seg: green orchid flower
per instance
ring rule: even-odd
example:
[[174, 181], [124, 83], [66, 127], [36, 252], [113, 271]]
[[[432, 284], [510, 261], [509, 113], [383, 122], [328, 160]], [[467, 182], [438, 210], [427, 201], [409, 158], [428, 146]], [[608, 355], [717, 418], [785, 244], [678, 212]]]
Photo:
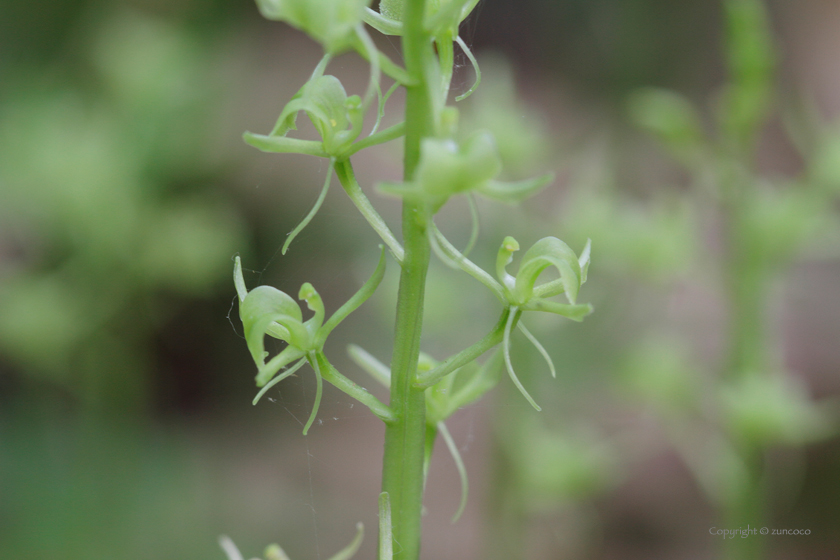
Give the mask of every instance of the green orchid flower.
[[[348, 158], [361, 149], [395, 139], [404, 133], [404, 122], [378, 132], [373, 132], [363, 140], [356, 141], [361, 133], [367, 104], [357, 95], [348, 96], [342, 84], [336, 77], [323, 74], [331, 56], [327, 55], [323, 58], [310, 79], [286, 105], [280, 115], [272, 131], [267, 135], [245, 132], [242, 137], [248, 144], [264, 152], [273, 153], [296, 153], [328, 158], [330, 162], [323, 186], [313, 207], [300, 223], [290, 232], [282, 248], [284, 255], [293, 240], [310, 222], [318, 212], [330, 188], [334, 169], [352, 200], [376, 230], [384, 233], [383, 239], [395, 255], [399, 256], [401, 251], [382, 220], [369, 203], [360, 190], [351, 185], [354, 181]], [[305, 112], [321, 137], [321, 141], [296, 139], [286, 135], [291, 131], [297, 129], [296, 120], [300, 112]]]
[[486, 197], [510, 203], [521, 201], [549, 184], [553, 178], [553, 173], [520, 182], [503, 182], [494, 180], [501, 171], [501, 162], [493, 136], [488, 132], [479, 130], [460, 144], [451, 139], [426, 138], [421, 142], [420, 159], [413, 181], [404, 183], [382, 183], [378, 188], [383, 192], [411, 200], [425, 202], [430, 215], [434, 215], [454, 195], [475, 192]]
[[[425, 408], [426, 438], [424, 468], [424, 478], [428, 473], [431, 456], [437, 434], [441, 435], [455, 463], [461, 482], [461, 499], [457, 510], [451, 519], [453, 523], [459, 519], [465, 509], [468, 497], [468, 480], [466, 468], [455, 443], [445, 424], [446, 420], [459, 409], [477, 400], [496, 385], [499, 381], [501, 360], [500, 354], [496, 351], [483, 365], [474, 360], [456, 369], [425, 390]], [[386, 388], [391, 388], [391, 369], [358, 345], [351, 344], [348, 348], [348, 353], [353, 361], [367, 373]], [[428, 372], [440, 367], [441, 363], [421, 350], [418, 361], [418, 373]]]
[[[478, 4], [478, 0], [441, 0], [427, 3], [424, 19], [424, 27], [434, 39], [440, 57], [442, 73], [441, 77], [442, 99], [448, 96], [454, 62], [454, 51], [453, 44], [457, 43], [472, 65], [476, 75], [474, 83], [468, 91], [456, 97], [456, 101], [461, 101], [473, 93], [481, 82], [481, 72], [477, 61], [468, 46], [458, 34], [460, 25], [469, 15]], [[405, 8], [405, 0], [382, 0], [379, 4], [379, 12], [366, 8], [363, 15], [364, 21], [378, 31], [386, 35], [403, 35], [403, 20]]]
[[[501, 342], [506, 369], [512, 381], [530, 404], [537, 410], [541, 409], [521, 384], [513, 368], [510, 357], [510, 335], [514, 326], [518, 327], [544, 358], [548, 365], [552, 376], [556, 378], [556, 370], [547, 351], [519, 320], [524, 311], [540, 311], [554, 313], [579, 322], [593, 310], [591, 304], [578, 304], [576, 300], [581, 286], [586, 280], [590, 261], [591, 245], [589, 240], [579, 256], [564, 242], [554, 237], [546, 237], [536, 242], [524, 255], [515, 276], [508, 273], [506, 268], [512, 261], [513, 253], [519, 250], [519, 243], [511, 236], [505, 238], [497, 254], [495, 278], [473, 263], [455, 248], [432, 223], [429, 234], [433, 249], [448, 264], [461, 269], [489, 288], [505, 307], [502, 316], [494, 329], [479, 342], [450, 358], [432, 370], [418, 373], [415, 383], [416, 387], [430, 387], [444, 376], [474, 359]], [[559, 278], [538, 285], [537, 280], [545, 270], [553, 267], [559, 274]], [[549, 298], [565, 293], [568, 303], [560, 303]]]
[[[331, 158], [343, 158], [352, 144], [361, 132], [364, 115], [364, 108], [360, 97], [356, 95], [348, 96], [342, 84], [335, 76], [323, 74], [329, 58], [325, 57], [313, 73], [310, 79], [285, 106], [271, 132], [267, 135], [263, 135], [247, 132], [242, 136], [247, 143], [265, 152], [280, 153], [300, 153]], [[321, 137], [321, 141], [309, 141], [290, 138], [286, 136], [289, 131], [297, 129], [296, 122], [297, 116], [300, 111], [305, 112]]]
[[[327, 337], [345, 318], [371, 296], [383, 278], [385, 269], [384, 247], [382, 248], [379, 263], [371, 278], [342, 306], [324, 323], [325, 311], [321, 297], [310, 283], [303, 284], [298, 295], [299, 299], [305, 302], [314, 315], [304, 322], [301, 309], [292, 297], [272, 286], [260, 286], [250, 291], [246, 289], [239, 256], [235, 258], [234, 280], [240, 304], [239, 309], [248, 348], [257, 367], [256, 384], [262, 388], [254, 399], [254, 405], [273, 386], [294, 373], [306, 363], [310, 364], [316, 375], [317, 390], [313, 409], [303, 431], [305, 436], [314, 421], [319, 407], [323, 389], [323, 379], [365, 404], [378, 416], [387, 422], [393, 418], [392, 412], [367, 391], [342, 375], [329, 363], [323, 351]], [[288, 346], [268, 361], [264, 339], [267, 335], [285, 342]]]
[[[513, 253], [519, 250], [519, 244], [513, 237], [507, 236], [497, 254], [496, 271], [509, 311], [504, 330], [502, 346], [506, 366], [511, 379], [529, 403], [537, 410], [541, 410], [519, 381], [513, 369], [510, 357], [510, 335], [518, 311], [542, 311], [554, 313], [579, 322], [593, 310], [591, 304], [577, 305], [576, 300], [581, 286], [586, 280], [590, 260], [591, 242], [587, 243], [579, 258], [565, 242], [553, 237], [546, 237], [536, 242], [522, 257], [516, 276], [510, 275], [505, 268], [512, 262]], [[556, 371], [548, 352], [520, 321], [518, 327], [545, 359], [554, 378]], [[558, 279], [538, 285], [537, 281], [542, 272], [553, 266], [560, 275]], [[565, 292], [568, 304], [560, 303], [547, 299]]]
[[321, 44], [328, 53], [336, 54], [353, 47], [356, 37], [356, 31], [371, 0], [257, 0], [258, 9], [266, 19], [284, 22], [304, 32]]
[[[479, 0], [438, 0], [440, 1], [427, 3], [424, 26], [432, 35], [438, 35], [445, 30], [457, 30], [459, 26], [469, 15], [476, 6]], [[367, 7], [363, 14], [364, 21], [382, 33], [388, 35], [403, 35], [403, 19], [405, 8], [405, 0], [381, 0], [379, 4], [379, 13]]]

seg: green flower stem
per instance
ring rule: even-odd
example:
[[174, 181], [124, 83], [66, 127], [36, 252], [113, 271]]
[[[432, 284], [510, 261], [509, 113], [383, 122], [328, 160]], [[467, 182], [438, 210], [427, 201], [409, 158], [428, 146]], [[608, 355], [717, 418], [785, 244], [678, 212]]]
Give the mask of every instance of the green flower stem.
[[408, 85], [413, 83], [408, 73], [401, 67], [392, 61], [388, 56], [383, 53], [379, 52], [379, 62], [381, 70], [384, 73], [392, 79], [404, 85]]
[[[502, 342], [509, 315], [511, 310], [507, 307], [492, 331], [478, 342], [445, 360], [439, 366], [427, 371], [418, 373], [414, 385], [417, 389], [424, 389], [430, 387], [455, 370], [466, 365], [497, 345]], [[521, 316], [521, 311], [517, 311], [512, 320], [512, 326], [516, 326]]]
[[766, 311], [767, 289], [772, 274], [761, 261], [753, 256], [761, 252], [762, 248], [754, 246], [748, 227], [746, 214], [750, 205], [754, 203], [752, 193], [744, 189], [744, 193], [728, 203], [728, 260], [727, 264], [728, 278], [728, 299], [730, 314], [729, 341], [730, 339], [729, 366], [733, 378], [765, 371], [770, 367], [771, 361], [767, 351], [767, 342], [768, 336]]
[[[732, 527], [761, 527], [765, 525], [768, 496], [768, 489], [765, 483], [763, 453], [751, 453], [749, 457], [744, 457], [742, 451], [742, 458], [746, 458], [747, 477], [740, 486], [727, 497], [727, 503], [725, 509], [723, 522]], [[746, 538], [726, 539], [723, 556], [724, 560], [762, 560], [766, 557], [764, 539], [753, 536]]]
[[369, 136], [351, 145], [350, 149], [346, 152], [345, 157], [348, 157], [362, 150], [372, 146], [388, 142], [405, 135], [405, 123], [399, 123]]
[[[723, 201], [727, 222], [726, 241], [728, 254], [726, 263], [729, 313], [729, 347], [728, 378], [732, 380], [751, 375], [765, 375], [772, 364], [768, 343], [767, 321], [765, 316], [767, 289], [773, 271], [753, 255], [760, 254], [761, 248], [754, 246], [747, 224], [747, 213], [754, 202], [755, 178], [731, 171], [722, 180], [725, 195]], [[743, 441], [734, 441], [739, 456], [746, 467], [746, 475], [738, 488], [727, 498], [723, 513], [724, 522], [745, 526], [760, 527], [765, 524], [768, 489], [765, 484], [766, 473], [763, 450]], [[760, 560], [766, 556], [764, 539], [758, 538], [726, 539], [723, 557], [727, 560]], [[750, 169], [750, 161], [745, 157], [740, 169]]]
[[315, 360], [320, 369], [320, 373], [323, 379], [366, 406], [379, 418], [387, 424], [394, 422], [396, 417], [392, 409], [380, 401], [365, 389], [344, 376], [331, 364], [323, 353], [320, 352], [315, 355]]
[[310, 416], [305, 425], [303, 431], [303, 435], [306, 436], [309, 429], [316, 419], [323, 393], [323, 380], [315, 351], [307, 354], [307, 360], [315, 372], [316, 380], [316, 394], [314, 404]]
[[431, 234], [445, 257], [447, 257], [459, 268], [489, 288], [497, 298], [502, 302], [506, 302], [503, 288], [492, 276], [471, 261], [454, 247], [438, 229], [434, 223], [431, 224]]
[[403, 26], [401, 22], [395, 21], [388, 18], [376, 11], [370, 8], [365, 8], [363, 19], [366, 23], [383, 34], [386, 35], [402, 35], [403, 31]]
[[[396, 420], [386, 426], [382, 490], [389, 494], [391, 505], [393, 540], [396, 544], [394, 558], [398, 560], [418, 560], [421, 537], [421, 514], [423, 498], [423, 471], [426, 428], [425, 415], [425, 392], [411, 386], [416, 374], [420, 347], [426, 274], [429, 266], [430, 250], [426, 234], [428, 218], [422, 205], [406, 200], [403, 204], [403, 235], [405, 254], [403, 259], [398, 296], [394, 348], [391, 366], [391, 408], [396, 414]], [[432, 85], [430, 75], [435, 72], [436, 61], [430, 36], [422, 29], [426, 0], [407, 0], [404, 13], [403, 55], [412, 84], [406, 87], [406, 130], [404, 164], [405, 180], [412, 180], [419, 160], [421, 139], [434, 135], [435, 121], [431, 91], [437, 91], [437, 83]]]
[[441, 72], [441, 94], [443, 99], [447, 99], [449, 92], [454, 66], [454, 56], [453, 37], [451, 33], [445, 33], [440, 36], [435, 38], [435, 42], [440, 60]]
[[[365, 45], [360, 40], [356, 48], [356, 52], [371, 64], [378, 64], [380, 71], [392, 79], [401, 84], [408, 84], [412, 81], [408, 74], [404, 69], [394, 62], [386, 55], [377, 49], [372, 51]], [[376, 61], [371, 60], [371, 54], [376, 54]]]
[[379, 497], [379, 549], [378, 560], [392, 560], [393, 556], [393, 546], [392, 529], [390, 500], [387, 492], [382, 492]]
[[355, 177], [352, 166], [349, 159], [336, 163], [335, 171], [346, 193], [363, 216], [377, 233], [399, 262], [404, 260], [404, 249], [381, 217], [364, 194]]
[[425, 392], [413, 387], [411, 382], [416, 374], [420, 346], [426, 273], [428, 269], [430, 252], [423, 225], [424, 221], [415, 219], [424, 208], [405, 201], [403, 212], [403, 229], [405, 244], [405, 255], [402, 265], [398, 298], [394, 350], [391, 367], [391, 406], [398, 419], [386, 427], [383, 473], [383, 491], [388, 492], [391, 499], [394, 540], [400, 545], [395, 552], [395, 558], [403, 560], [416, 560], [419, 556], [421, 513], [423, 494], [423, 469], [425, 426]]

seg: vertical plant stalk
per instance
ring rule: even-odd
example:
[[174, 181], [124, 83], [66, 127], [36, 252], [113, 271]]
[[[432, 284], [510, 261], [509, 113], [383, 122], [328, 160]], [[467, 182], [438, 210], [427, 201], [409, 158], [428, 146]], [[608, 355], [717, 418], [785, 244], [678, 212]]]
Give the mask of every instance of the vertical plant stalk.
[[[391, 366], [391, 394], [390, 405], [397, 419], [386, 427], [382, 489], [390, 497], [395, 560], [418, 560], [420, 547], [425, 433], [425, 392], [412, 386], [416, 373], [420, 347], [426, 274], [429, 266], [430, 250], [427, 238], [425, 208], [420, 204], [405, 200], [402, 206], [402, 224], [404, 251], [398, 295], [394, 348]], [[404, 163], [404, 176], [407, 181], [412, 179], [419, 160], [421, 139], [433, 134], [435, 123], [431, 90], [438, 91], [439, 83], [431, 83], [437, 62], [432, 47], [431, 38], [423, 28], [425, 0], [407, 0], [404, 13], [403, 57], [412, 85], [406, 87], [406, 129]]]
[[[756, 249], [750, 242], [746, 222], [746, 213], [753, 200], [751, 183], [745, 181], [730, 187], [730, 197], [726, 200], [728, 260], [726, 261], [730, 317], [728, 330], [730, 344], [727, 377], [733, 381], [747, 376], [765, 375], [771, 360], [768, 354], [765, 309], [768, 271], [752, 257]], [[763, 480], [765, 471], [764, 450], [747, 442], [738, 442], [739, 452], [746, 468], [746, 476], [737, 489], [728, 498], [724, 513], [725, 521], [729, 527], [761, 527], [766, 524], [767, 514], [768, 490]], [[760, 560], [765, 558], [764, 538], [727, 538], [724, 553], [726, 560]]]

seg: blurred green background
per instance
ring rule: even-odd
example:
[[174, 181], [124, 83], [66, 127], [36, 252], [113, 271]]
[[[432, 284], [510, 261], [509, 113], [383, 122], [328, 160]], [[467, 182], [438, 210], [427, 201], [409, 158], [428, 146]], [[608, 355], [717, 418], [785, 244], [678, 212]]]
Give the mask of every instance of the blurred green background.
[[[249, 558], [276, 540], [295, 559], [327, 557], [348, 542], [361, 519], [369, 531], [360, 558], [373, 558], [383, 431], [377, 420], [338, 392], [327, 389], [317, 425], [305, 439], [300, 433], [315, 387], [308, 375], [290, 378], [252, 408], [254, 368], [242, 338], [231, 278], [234, 254], [242, 255], [248, 284], [269, 283], [291, 294], [309, 280], [334, 310], [363, 282], [375, 264], [377, 238], [336, 189], [285, 257], [278, 253], [286, 235], [313, 203], [327, 166], [319, 160], [256, 153], [240, 140], [243, 130], [266, 131], [320, 58], [318, 46], [284, 25], [263, 21], [248, 0], [45, 0], [0, 2], [0, 559], [224, 558], [216, 538], [228, 533]], [[715, 132], [714, 114], [727, 73], [722, 7], [716, 2], [649, 0], [485, 0], [461, 30], [485, 70], [485, 85], [462, 107], [462, 128], [493, 128], [512, 174], [555, 168], [557, 184], [518, 208], [481, 205], [482, 238], [473, 259], [487, 267], [504, 235], [513, 235], [526, 247], [544, 235], [558, 235], [578, 250], [592, 237], [593, 263], [583, 296], [597, 308], [583, 325], [529, 321], [558, 365], [558, 380], [551, 380], [538, 356], [518, 339], [513, 360], [545, 412], [537, 416], [505, 380], [488, 399], [458, 414], [450, 426], [471, 475], [471, 497], [464, 519], [450, 526], [459, 491], [457, 473], [444, 448], [437, 450], [430, 474], [424, 544], [425, 558], [656, 558], [718, 558], [722, 539], [710, 527], [738, 529], [720, 518], [727, 491], [706, 458], [719, 456], [716, 423], [762, 446], [768, 489], [763, 518], [767, 527], [810, 529], [810, 536], [768, 538], [770, 558], [837, 558], [840, 542], [840, 448], [836, 436], [840, 382], [840, 240], [837, 223], [840, 176], [839, 4], [832, 0], [774, 0], [768, 4], [778, 61], [772, 105], [758, 128], [755, 166], [762, 189], [751, 218], [767, 279], [761, 297], [762, 345], [781, 381], [716, 386], [727, 363], [732, 319], [726, 300], [726, 228], [718, 200], [702, 194], [706, 180], [678, 145], [662, 146], [635, 125], [627, 102], [643, 87], [671, 88], [697, 105], [703, 130]], [[424, 349], [440, 359], [477, 339], [498, 311], [471, 280], [438, 264], [430, 272]], [[388, 361], [397, 269], [391, 264], [378, 294], [333, 335], [326, 351], [345, 374], [376, 391], [344, 355], [350, 341]], [[375, 181], [399, 178], [399, 153], [388, 146], [355, 159], [358, 177], [387, 221], [396, 224], [399, 203], [372, 193]], [[364, 89], [364, 62], [348, 54], [330, 66], [352, 91]], [[455, 201], [439, 220], [456, 240], [468, 237], [467, 204]], [[461, 94], [472, 82], [468, 62], [461, 56], [452, 89]], [[820, 191], [819, 202], [797, 198], [797, 184]], [[397, 42], [381, 39], [380, 49], [397, 58]], [[634, 119], [652, 125], [640, 101]], [[398, 94], [387, 118], [399, 118]]]

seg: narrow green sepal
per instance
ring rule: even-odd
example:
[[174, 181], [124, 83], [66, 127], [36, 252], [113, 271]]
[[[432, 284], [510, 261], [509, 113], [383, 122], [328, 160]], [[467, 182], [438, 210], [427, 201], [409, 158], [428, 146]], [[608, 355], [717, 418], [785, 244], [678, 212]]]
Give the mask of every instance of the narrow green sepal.
[[360, 522], [356, 524], [357, 532], [355, 538], [346, 547], [328, 559], [330, 560], [349, 560], [356, 554], [362, 543], [364, 536], [364, 525]]
[[328, 155], [323, 149], [323, 143], [310, 140], [303, 140], [281, 136], [274, 136], [262, 135], [249, 132], [243, 133], [243, 140], [248, 144], [264, 152], [271, 153], [293, 153], [316, 156], [317, 157], [328, 157]]
[[239, 301], [241, 303], [247, 295], [248, 291], [244, 280], [241, 263], [240, 255], [236, 255], [234, 269], [234, 283]]
[[281, 254], [285, 255], [291, 243], [297, 236], [311, 221], [317, 213], [326, 197], [328, 193], [335, 164], [335, 160], [331, 158], [324, 184], [320, 193], [314, 205], [307, 215], [301, 221], [288, 235], [281, 250]]
[[548, 173], [541, 176], [520, 181], [512, 182], [489, 181], [477, 189], [478, 193], [489, 198], [509, 203], [518, 203], [526, 199], [544, 189], [547, 185], [551, 184], [555, 177], [554, 173]]
[[437, 428], [453, 458], [458, 472], [461, 484], [461, 496], [458, 508], [452, 518], [451, 523], [456, 523], [463, 513], [467, 504], [469, 489], [467, 472], [459, 451], [457, 446], [454, 441], [446, 426], [443, 422], [438, 422]]
[[581, 270], [581, 284], [586, 283], [588, 275], [588, 271], [591, 260], [591, 239], [587, 239], [587, 242], [578, 259]]
[[262, 366], [258, 365], [258, 373], [255, 379], [257, 387], [264, 387], [275, 375], [279, 371], [294, 361], [304, 357], [305, 354], [297, 348], [292, 346], [289, 346], [275, 356], [267, 363]]
[[513, 322], [518, 310], [512, 307], [507, 319], [504, 331], [502, 345], [503, 354], [506, 367], [509, 376], [514, 384], [523, 396], [536, 411], [541, 411], [541, 407], [534, 400], [522, 384], [515, 372], [513, 368], [510, 356], [510, 334], [513, 324]]
[[307, 360], [315, 372], [316, 380], [316, 394], [311, 413], [303, 429], [303, 435], [306, 436], [310, 428], [316, 419], [322, 398], [323, 392], [323, 380], [318, 360], [314, 353], [309, 353], [307, 356]]
[[[292, 375], [307, 362], [303, 357], [296, 363], [281, 374], [275, 377], [268, 382], [263, 381], [264, 385], [252, 401], [252, 405], [256, 405], [265, 393], [278, 383], [288, 377]], [[271, 374], [265, 376], [269, 377], [278, 371], [283, 366], [279, 366]], [[260, 375], [257, 376], [257, 385], [260, 386], [261, 382]], [[270, 363], [265, 367], [267, 368], [272, 364]], [[259, 374], [263, 374], [262, 370]]]
[[568, 304], [563, 304], [538, 298], [530, 301], [521, 308], [526, 311], [543, 311], [557, 314], [578, 322], [582, 321], [586, 316], [593, 312], [593, 308], [591, 304], [578, 304], [574, 305]]

